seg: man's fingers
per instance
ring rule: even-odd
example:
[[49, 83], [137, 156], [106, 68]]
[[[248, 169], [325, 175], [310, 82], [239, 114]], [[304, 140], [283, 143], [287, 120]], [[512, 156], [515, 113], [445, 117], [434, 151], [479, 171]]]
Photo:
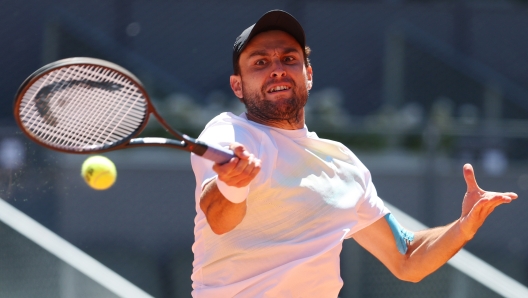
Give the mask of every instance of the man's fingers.
[[248, 166], [250, 166], [249, 157], [245, 159], [240, 158], [236, 166], [232, 171], [232, 175], [234, 176], [238, 175], [243, 174]]
[[515, 193], [511, 192], [506, 192], [508, 193], [503, 193], [504, 196], [508, 196], [509, 197], [513, 200], [517, 199], [518, 197], [519, 196]]
[[503, 204], [507, 204], [511, 202], [513, 200], [511, 197], [503, 195], [497, 195], [488, 201], [481, 204], [481, 210], [482, 208], [481, 214], [483, 214], [487, 217], [495, 208]]
[[242, 187], [249, 184], [256, 176], [260, 171], [260, 167], [254, 167], [252, 172], [248, 175], [240, 175], [234, 178], [235, 179], [241, 179], [235, 182], [233, 179], [233, 186], [240, 187]]
[[257, 167], [259, 168], [260, 166], [260, 160], [256, 158], [253, 154], [251, 154], [247, 161], [248, 161], [247, 166], [243, 169], [242, 174], [246, 175], [250, 175], [253, 170]]
[[253, 167], [253, 170], [247, 175], [241, 175], [238, 177], [236, 177], [241, 179], [236, 183], [235, 187], [236, 186], [241, 187], [249, 184], [257, 175], [260, 171], [260, 167]]
[[231, 160], [226, 163], [222, 164], [215, 163], [212, 168], [218, 175], [222, 175], [231, 171], [237, 166], [238, 162], [240, 159], [237, 157], [232, 157]]
[[255, 177], [260, 171], [261, 165], [261, 161], [252, 154], [249, 154], [247, 159], [243, 159], [236, 157], [232, 158], [228, 163], [222, 165], [218, 164], [213, 165], [213, 169], [218, 175], [219, 179], [228, 185], [233, 186], [240, 187], [248, 185]]
[[255, 170], [260, 171], [260, 160], [256, 158], [252, 153], [249, 158], [246, 160], [240, 160], [239, 163], [233, 172], [235, 172], [236, 176], [240, 176], [240, 179], [243, 179], [247, 177], [251, 179], [252, 180], [256, 175]]
[[484, 219], [497, 207], [503, 204], [509, 203], [514, 199], [507, 195], [498, 193], [493, 196], [488, 198], [484, 198], [478, 201], [473, 207], [471, 211], [471, 215], [470, 216], [476, 219]]
[[487, 192], [485, 195], [489, 201], [503, 203], [508, 203], [517, 198], [517, 195], [514, 193], [499, 193]]
[[497, 196], [493, 198], [485, 205], [493, 206], [494, 208], [502, 204], [506, 204], [511, 202], [512, 200], [513, 199], [507, 196]]
[[242, 159], [248, 159], [250, 156], [249, 152], [246, 149], [244, 145], [235, 142], [230, 145], [230, 149], [233, 151], [236, 156]]
[[257, 159], [256, 161], [250, 164], [251, 165], [247, 167], [244, 172], [244, 175], [239, 175], [244, 177], [246, 178], [242, 178], [243, 183], [248, 183], [255, 178], [258, 173], [260, 172], [261, 168], [260, 164], [260, 160]]
[[248, 185], [256, 176], [260, 171], [260, 168], [253, 168], [253, 171], [248, 175], [238, 175], [230, 178], [228, 183], [224, 181], [227, 185], [238, 187], [242, 187]]
[[465, 164], [463, 168], [463, 175], [467, 185], [467, 191], [469, 192], [473, 191], [480, 190], [480, 189], [476, 181], [476, 180], [473, 168], [471, 164]]
[[238, 158], [239, 157], [233, 157], [230, 161], [224, 164], [215, 164], [213, 165], [213, 169], [223, 181], [227, 183], [227, 180], [240, 174], [243, 172], [245, 167], [247, 166], [248, 162], [247, 160]]
[[242, 187], [248, 185], [258, 173], [261, 167], [261, 161], [252, 154], [248, 152], [244, 145], [235, 142], [230, 144], [229, 148], [233, 151], [235, 156], [228, 162], [222, 165], [216, 164], [213, 166], [213, 170], [218, 174], [218, 178], [228, 185], [231, 186]]

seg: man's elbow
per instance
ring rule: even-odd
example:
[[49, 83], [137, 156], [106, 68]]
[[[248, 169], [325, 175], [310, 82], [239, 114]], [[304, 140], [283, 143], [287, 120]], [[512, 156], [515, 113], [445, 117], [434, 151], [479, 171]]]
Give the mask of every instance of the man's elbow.
[[428, 273], [420, 269], [424, 268], [414, 266], [412, 265], [417, 265], [411, 261], [407, 255], [405, 256], [401, 256], [398, 261], [392, 263], [388, 268], [395, 277], [403, 281], [414, 283], [417, 283], [423, 280], [428, 274]]
[[411, 275], [403, 275], [401, 276], [397, 276], [397, 278], [403, 281], [414, 283], [417, 283], [423, 280], [424, 277], [425, 279], [425, 276]]
[[413, 283], [417, 283], [423, 280], [428, 274], [419, 271], [413, 270], [407, 267], [403, 267], [398, 270], [393, 272], [396, 278], [400, 279], [400, 280]]
[[[224, 222], [219, 222], [219, 220], [215, 218], [214, 214], [212, 215], [209, 209], [210, 206], [206, 203], [204, 203], [200, 202], [200, 207], [202, 211], [203, 211], [207, 221], [212, 231], [217, 235], [222, 235], [229, 232], [235, 228], [236, 226], [229, 225]], [[216, 216], [221, 219], [222, 219], [222, 216]]]
[[237, 203], [233, 203], [222, 197], [217, 199], [213, 199], [209, 198], [201, 198], [200, 203], [200, 208], [204, 214], [207, 221], [211, 229], [215, 234], [220, 235], [230, 232], [239, 225], [245, 216], [247, 207], [245, 202]]
[[231, 231], [232, 229], [232, 228], [230, 229], [225, 227], [219, 226], [209, 223], [209, 227], [210, 226], [212, 231], [217, 235], [222, 235], [227, 233]]
[[217, 235], [221, 235], [226, 233], [230, 231], [223, 226], [223, 225], [215, 223], [214, 221], [210, 220], [210, 216], [208, 210], [208, 204], [204, 204], [203, 202], [204, 201], [200, 202], [200, 207], [206, 218], [207, 222], [209, 225], [212, 231]]

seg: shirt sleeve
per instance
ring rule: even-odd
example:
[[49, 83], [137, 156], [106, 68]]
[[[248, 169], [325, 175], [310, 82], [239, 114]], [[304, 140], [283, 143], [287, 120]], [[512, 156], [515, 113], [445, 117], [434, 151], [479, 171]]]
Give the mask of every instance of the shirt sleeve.
[[[257, 155], [258, 145], [253, 135], [244, 127], [228, 122], [209, 124], [204, 131], [200, 135], [197, 139], [207, 143], [216, 144], [228, 149], [231, 143], [236, 142], [243, 144], [250, 153]], [[216, 173], [212, 169], [214, 162], [198, 156], [194, 154], [191, 154], [191, 162], [193, 170], [195, 174], [197, 186], [197, 191], [201, 191], [206, 184], [212, 179], [216, 177]]]
[[[385, 205], [382, 199], [378, 195], [372, 179], [371, 173], [361, 161], [351, 152], [351, 157], [356, 165], [361, 170], [364, 186], [364, 193], [361, 199], [356, 206], [356, 214], [358, 222], [357, 228], [354, 233], [370, 225], [391, 212]], [[349, 233], [349, 237], [351, 237], [353, 233]]]
[[366, 187], [363, 199], [358, 206], [357, 213], [359, 221], [362, 225], [367, 226], [388, 213], [390, 213], [388, 209], [384, 204], [382, 200], [378, 195], [375, 187], [372, 181], [370, 173], [368, 170], [365, 174], [365, 183]]

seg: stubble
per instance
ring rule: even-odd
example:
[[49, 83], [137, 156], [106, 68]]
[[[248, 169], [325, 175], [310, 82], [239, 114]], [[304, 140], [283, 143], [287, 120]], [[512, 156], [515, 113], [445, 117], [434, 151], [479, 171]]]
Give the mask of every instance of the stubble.
[[[306, 86], [297, 86], [294, 80], [286, 79], [278, 80], [269, 79], [260, 90], [247, 90], [243, 88], [243, 98], [242, 100], [246, 107], [247, 113], [265, 123], [282, 123], [286, 122], [292, 125], [299, 123], [303, 121], [303, 110], [308, 98], [308, 91]], [[271, 83], [272, 84], [281, 83], [289, 83], [292, 87], [292, 93], [291, 97], [277, 98], [273, 101], [266, 98], [266, 91]]]

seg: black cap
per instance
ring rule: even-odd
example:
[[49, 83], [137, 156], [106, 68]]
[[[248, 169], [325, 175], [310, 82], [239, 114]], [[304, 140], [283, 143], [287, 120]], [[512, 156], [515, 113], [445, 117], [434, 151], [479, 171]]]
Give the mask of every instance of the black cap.
[[233, 49], [233, 67], [235, 71], [236, 65], [241, 54], [245, 47], [253, 37], [262, 32], [273, 30], [280, 30], [290, 34], [295, 38], [303, 50], [305, 46], [305, 34], [303, 29], [299, 22], [290, 14], [281, 10], [271, 10], [266, 13], [253, 25], [244, 30], [236, 39]]

